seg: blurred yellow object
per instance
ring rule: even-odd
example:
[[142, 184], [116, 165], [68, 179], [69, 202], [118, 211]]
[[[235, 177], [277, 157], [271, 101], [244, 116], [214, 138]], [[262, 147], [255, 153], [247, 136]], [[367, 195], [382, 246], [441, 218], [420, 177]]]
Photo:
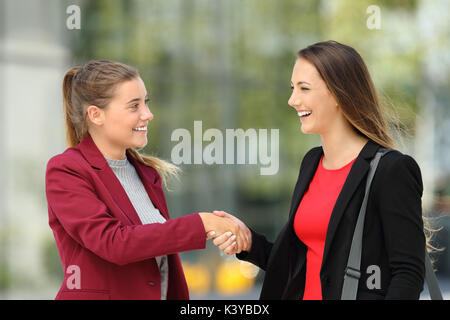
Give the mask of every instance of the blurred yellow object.
[[187, 262], [182, 263], [186, 280], [189, 288], [189, 292], [198, 295], [204, 295], [208, 293], [210, 289], [211, 283], [211, 277], [208, 269], [200, 264], [191, 264]]
[[220, 294], [227, 295], [232, 295], [241, 294], [246, 292], [250, 290], [253, 286], [254, 282], [254, 278], [259, 270], [249, 263], [236, 260], [232, 261], [226, 261], [220, 265], [216, 272], [215, 277], [215, 283], [216, 289]]
[[243, 261], [239, 261], [240, 265], [240, 271], [244, 277], [251, 279], [254, 279], [257, 275], [259, 271], [259, 268], [251, 263], [249, 262]]

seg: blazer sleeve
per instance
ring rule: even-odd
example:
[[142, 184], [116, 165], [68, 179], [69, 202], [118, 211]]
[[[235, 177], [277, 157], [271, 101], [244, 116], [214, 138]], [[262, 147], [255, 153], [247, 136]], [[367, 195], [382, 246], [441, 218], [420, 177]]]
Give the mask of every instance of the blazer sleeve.
[[264, 270], [266, 270], [267, 264], [273, 245], [273, 243], [268, 241], [265, 236], [262, 235], [255, 232], [253, 229], [249, 228], [251, 232], [252, 238], [252, 244], [251, 248], [249, 252], [243, 251], [235, 256], [239, 259], [250, 262], [255, 265]]
[[423, 288], [425, 269], [424, 263], [425, 253], [425, 237], [423, 229], [422, 208], [421, 200], [423, 189], [420, 169], [414, 159], [406, 155], [402, 155], [389, 163], [382, 179], [383, 183], [380, 187], [380, 214], [391, 274], [391, 281], [387, 290], [386, 299], [418, 299]]
[[82, 172], [81, 166], [71, 159], [59, 157], [54, 157], [48, 162], [46, 174], [46, 194], [49, 208], [66, 232], [78, 243], [102, 258], [118, 265], [124, 265], [158, 256], [172, 254], [189, 250], [202, 249], [206, 247], [206, 234], [199, 214], [193, 214], [168, 220], [164, 223], [157, 223], [141, 225], [123, 225], [118, 219], [111, 215], [105, 204], [97, 195], [92, 184], [79, 172]]

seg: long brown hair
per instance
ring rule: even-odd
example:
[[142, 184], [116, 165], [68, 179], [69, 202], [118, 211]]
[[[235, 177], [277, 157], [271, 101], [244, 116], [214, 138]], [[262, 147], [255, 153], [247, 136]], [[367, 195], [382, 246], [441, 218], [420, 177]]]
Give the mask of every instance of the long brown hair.
[[[119, 84], [140, 77], [136, 68], [122, 63], [108, 60], [93, 60], [81, 67], [77, 66], [70, 69], [66, 72], [63, 82], [63, 105], [66, 129], [66, 143], [68, 147], [73, 147], [78, 145], [88, 134], [88, 119], [86, 110], [89, 105], [94, 105], [101, 109], [106, 108], [109, 103], [114, 96], [115, 90]], [[129, 148], [128, 151], [139, 161], [145, 165], [156, 169], [161, 176], [164, 185], [166, 185], [166, 176], [171, 175], [176, 176], [180, 168], [157, 157], [142, 155], [137, 150]]]
[[368, 70], [362, 58], [355, 49], [335, 41], [326, 41], [311, 45], [303, 49], [298, 52], [298, 57], [303, 58], [313, 64], [341, 108], [344, 116], [358, 133], [372, 140], [382, 146], [388, 148], [394, 148], [396, 144], [390, 133], [386, 115], [381, 108], [377, 94]]

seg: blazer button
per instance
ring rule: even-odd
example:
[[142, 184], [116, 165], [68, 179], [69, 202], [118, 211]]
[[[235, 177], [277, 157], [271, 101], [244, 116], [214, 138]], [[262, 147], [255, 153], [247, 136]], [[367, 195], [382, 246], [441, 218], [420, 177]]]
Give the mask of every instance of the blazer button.
[[151, 286], [155, 286], [155, 282], [154, 281], [150, 281], [147, 283]]

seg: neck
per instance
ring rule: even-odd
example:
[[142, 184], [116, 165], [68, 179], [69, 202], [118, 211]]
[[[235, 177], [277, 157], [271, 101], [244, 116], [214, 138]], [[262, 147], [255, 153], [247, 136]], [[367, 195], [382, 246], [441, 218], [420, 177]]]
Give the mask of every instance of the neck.
[[111, 159], [118, 160], [124, 160], [126, 157], [126, 149], [120, 148], [111, 144], [109, 141], [105, 141], [105, 139], [98, 135], [90, 133], [93, 140], [97, 147], [104, 157]]
[[360, 152], [369, 139], [356, 133], [351, 127], [345, 130], [337, 130], [321, 135], [322, 146], [324, 153], [323, 166], [328, 169], [337, 169], [342, 167], [357, 157]]

